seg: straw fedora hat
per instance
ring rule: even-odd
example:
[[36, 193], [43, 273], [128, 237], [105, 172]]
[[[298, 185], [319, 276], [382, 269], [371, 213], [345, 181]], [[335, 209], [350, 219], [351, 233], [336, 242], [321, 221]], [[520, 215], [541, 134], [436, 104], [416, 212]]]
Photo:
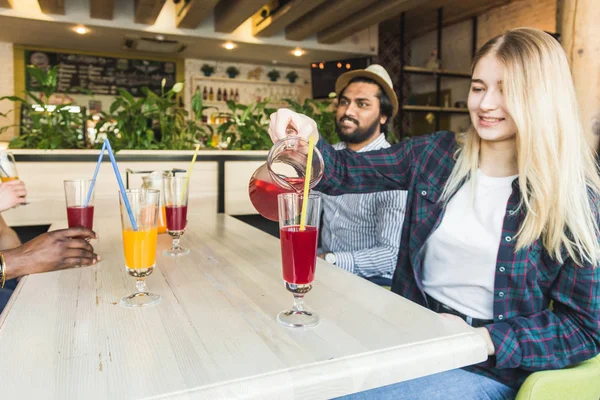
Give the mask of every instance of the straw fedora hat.
[[346, 87], [353, 78], [359, 77], [363, 77], [371, 79], [378, 83], [387, 95], [391, 102], [393, 107], [392, 118], [398, 113], [398, 100], [393, 88], [393, 83], [387, 71], [379, 64], [373, 64], [364, 69], [349, 71], [339, 76], [336, 82], [335, 90], [338, 96]]

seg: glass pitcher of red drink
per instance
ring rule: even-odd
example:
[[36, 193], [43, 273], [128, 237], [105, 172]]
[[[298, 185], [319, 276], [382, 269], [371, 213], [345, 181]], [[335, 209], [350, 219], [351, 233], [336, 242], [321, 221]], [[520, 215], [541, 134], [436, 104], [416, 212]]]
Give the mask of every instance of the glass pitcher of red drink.
[[144, 189], [151, 189], [160, 191], [159, 202], [159, 208], [158, 223], [157, 230], [159, 234], [167, 232], [165, 201], [165, 194], [163, 188], [163, 177], [168, 177], [174, 175], [169, 171], [155, 171], [147, 175], [142, 177], [143, 182], [142, 187]]
[[[307, 162], [308, 158], [308, 141], [297, 136], [291, 135], [275, 143], [269, 152], [266, 163], [259, 167], [252, 176], [249, 183], [249, 195], [254, 208], [264, 217], [273, 221], [278, 221], [278, 203], [277, 196], [282, 193], [301, 193], [304, 189]], [[322, 178], [324, 167], [322, 156], [315, 146], [312, 161], [312, 168], [309, 187], [313, 188]]]

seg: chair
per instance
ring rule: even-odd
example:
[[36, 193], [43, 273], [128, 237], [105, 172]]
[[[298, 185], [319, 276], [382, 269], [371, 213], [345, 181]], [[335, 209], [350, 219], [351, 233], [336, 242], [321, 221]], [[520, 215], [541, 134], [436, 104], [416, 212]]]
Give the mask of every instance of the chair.
[[518, 392], [516, 400], [600, 400], [600, 355], [591, 359], [573, 366], [559, 370], [541, 371], [531, 374], [525, 381]]

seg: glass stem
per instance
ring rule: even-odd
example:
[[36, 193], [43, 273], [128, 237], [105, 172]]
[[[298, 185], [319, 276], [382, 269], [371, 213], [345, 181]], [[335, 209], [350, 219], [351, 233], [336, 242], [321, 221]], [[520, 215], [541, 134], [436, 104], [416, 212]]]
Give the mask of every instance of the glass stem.
[[137, 278], [136, 283], [136, 288], [138, 293], [147, 293], [148, 291], [145, 278]]
[[296, 311], [305, 311], [304, 306], [304, 296], [302, 295], [296, 295], [295, 293], [294, 297], [294, 301], [293, 310]]
[[172, 245], [172, 249], [179, 249], [180, 247], [180, 235], [175, 235], [177, 236], [173, 236]]

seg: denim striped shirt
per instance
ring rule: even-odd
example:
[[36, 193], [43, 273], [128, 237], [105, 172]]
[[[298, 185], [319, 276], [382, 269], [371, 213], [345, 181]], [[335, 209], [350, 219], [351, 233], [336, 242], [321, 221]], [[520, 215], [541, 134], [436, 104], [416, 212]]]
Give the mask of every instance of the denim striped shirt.
[[[321, 231], [321, 247], [320, 252], [333, 252], [337, 258], [336, 266], [365, 278], [379, 277], [391, 279], [396, 266], [404, 217], [407, 191], [394, 190], [365, 194], [349, 194], [338, 196], [331, 196], [322, 194], [323, 219]], [[357, 152], [365, 152], [390, 147], [383, 133], [379, 137]], [[346, 148], [346, 142], [341, 142], [332, 146], [337, 150], [342, 150]]]
[[[488, 376], [517, 389], [532, 371], [562, 368], [588, 359], [600, 353], [600, 267], [591, 264], [577, 265], [567, 254], [564, 263], [557, 262], [545, 249], [541, 238], [528, 247], [517, 251], [514, 238], [525, 217], [525, 209], [518, 207], [521, 200], [518, 180], [515, 180], [507, 203], [495, 269], [493, 301], [493, 323], [486, 325], [496, 349], [495, 355], [486, 362], [466, 369]], [[438, 201], [455, 163], [454, 156], [456, 149], [455, 135], [451, 132], [441, 132], [434, 135], [406, 140], [389, 148], [360, 154], [347, 151], [335, 151], [322, 139], [317, 143], [325, 163], [324, 178], [315, 189], [329, 194], [366, 193], [387, 190], [408, 189], [408, 201], [397, 266], [393, 278], [392, 291], [424, 306], [428, 305], [422, 285], [423, 268], [421, 252], [429, 236], [439, 225], [444, 215], [446, 205]]]

